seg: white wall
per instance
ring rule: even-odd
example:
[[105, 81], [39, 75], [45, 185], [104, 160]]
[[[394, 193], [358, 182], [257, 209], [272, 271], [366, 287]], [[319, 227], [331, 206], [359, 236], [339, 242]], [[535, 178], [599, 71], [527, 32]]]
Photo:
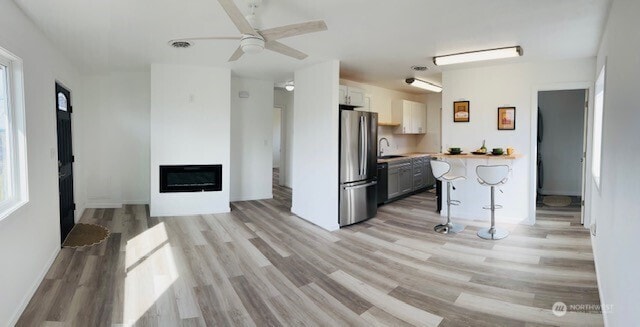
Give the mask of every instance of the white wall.
[[[378, 122], [392, 122], [392, 105], [395, 100], [408, 100], [423, 103], [427, 103], [426, 98], [432, 95], [407, 93], [388, 89], [372, 85], [344, 79], [340, 79], [340, 85], [352, 86], [364, 89], [366, 93], [370, 98], [370, 102], [371, 106], [370, 111], [378, 113]], [[431, 143], [440, 141], [432, 138], [428, 139], [427, 134], [423, 135], [410, 135], [394, 134], [395, 127], [382, 126], [378, 128], [378, 140], [384, 137], [389, 140], [390, 145], [388, 148], [384, 142], [383, 146], [384, 154], [401, 154], [418, 151], [422, 152], [432, 150]], [[428, 126], [439, 130], [440, 119], [434, 122], [427, 122]], [[432, 109], [428, 107], [428, 117], [434, 118]], [[439, 94], [435, 97], [439, 98]]]
[[22, 12], [16, 6], [13, 1], [0, 1], [0, 46], [21, 58], [24, 65], [24, 89], [26, 116], [26, 128], [29, 198], [29, 202], [0, 221], [0, 260], [3, 264], [0, 270], [0, 326], [13, 325], [26, 305], [60, 249], [60, 240], [55, 100], [55, 81], [59, 80], [72, 91], [74, 147], [76, 158], [74, 166], [75, 196], [77, 206], [76, 217], [80, 215], [84, 207], [84, 184], [83, 171], [84, 157], [81, 150], [83, 137], [79, 129], [84, 113], [82, 90], [79, 74], [69, 61], [64, 58]]
[[272, 133], [272, 142], [273, 146], [272, 153], [272, 164], [273, 168], [280, 168], [281, 154], [282, 130], [282, 108], [273, 108], [272, 125], [273, 126]]
[[283, 130], [281, 142], [281, 146], [284, 150], [283, 153], [283, 157], [280, 163], [280, 180], [283, 185], [291, 188], [293, 184], [292, 180], [292, 176], [293, 144], [295, 142], [293, 126], [294, 116], [294, 101], [295, 91], [291, 92], [280, 89], [274, 89], [274, 106], [282, 108], [284, 118], [283, 121]]
[[[488, 150], [495, 147], [513, 147], [525, 157], [513, 162], [513, 173], [507, 184], [503, 188], [505, 194], [498, 194], [498, 202], [505, 204], [505, 208], [497, 213], [498, 220], [533, 221], [535, 212], [535, 205], [533, 199], [535, 183], [531, 177], [535, 168], [531, 157], [535, 149], [531, 147], [531, 129], [535, 122], [532, 112], [532, 104], [537, 101], [537, 89], [547, 86], [568, 83], [583, 82], [594, 83], [594, 59], [579, 59], [536, 63], [511, 64], [447, 71], [443, 72], [443, 109], [442, 113], [443, 143], [444, 148], [455, 146], [462, 147], [464, 151], [471, 151], [480, 147], [485, 139]], [[479, 186], [475, 178], [475, 165], [483, 163], [487, 160], [473, 160], [467, 168], [467, 182], [458, 182], [456, 195], [463, 205], [456, 207], [456, 216], [473, 219], [477, 219], [478, 208], [486, 204], [486, 198], [479, 198], [476, 194], [489, 194], [488, 188]], [[516, 131], [497, 131], [497, 108], [502, 106], [516, 106]], [[453, 102], [458, 100], [470, 100], [470, 123], [453, 123]]]
[[637, 307], [640, 302], [640, 263], [638, 252], [640, 241], [638, 234], [640, 230], [640, 202], [637, 197], [640, 192], [640, 176], [637, 172], [640, 162], [637, 141], [640, 137], [638, 126], [640, 119], [640, 107], [638, 103], [638, 93], [640, 89], [640, 63], [638, 55], [640, 51], [640, 22], [637, 18], [637, 14], [640, 10], [640, 2], [628, 0], [614, 0], [611, 8], [606, 30], [598, 53], [596, 73], [606, 63], [606, 73], [602, 154], [601, 188], [592, 187], [591, 208], [591, 217], [595, 220], [597, 233], [593, 239], [596, 268], [598, 273], [602, 304], [613, 305], [612, 312], [605, 312], [605, 322], [610, 326], [635, 326], [640, 320], [640, 312]]
[[150, 179], [149, 167], [150, 157], [150, 133], [149, 129], [150, 109], [150, 72], [115, 72], [108, 74], [87, 76], [83, 78], [83, 89], [86, 96], [85, 108], [86, 118], [82, 128], [85, 136], [84, 144], [88, 167], [86, 188], [88, 207], [98, 208], [111, 207], [119, 207], [123, 204], [148, 204]]
[[[151, 64], [151, 91], [150, 138], [151, 144], [150, 161], [151, 187], [150, 208], [152, 216], [176, 216], [230, 211], [229, 204], [230, 174], [230, 69], [180, 65]], [[187, 164], [223, 164], [222, 191], [218, 192], [183, 193], [159, 193], [159, 165], [185, 165]]]
[[[273, 92], [273, 81], [233, 77], [231, 83], [231, 166], [230, 170], [231, 176], [230, 195], [231, 201], [239, 201], [272, 198], [272, 130], [274, 93]], [[239, 91], [245, 91], [249, 93], [249, 98], [239, 98]]]
[[538, 99], [539, 110], [542, 114], [543, 126], [543, 138], [538, 152], [542, 155], [543, 166], [543, 185], [541, 192], [545, 195], [572, 195], [577, 196], [581, 195], [582, 181], [582, 164], [581, 159], [583, 151], [585, 100], [585, 90], [560, 90], [558, 91], [545, 91], [539, 92]]
[[338, 188], [339, 178], [338, 174], [339, 130], [338, 90], [339, 84], [339, 61], [335, 60], [317, 64], [297, 70], [295, 74], [296, 95], [294, 101], [295, 113], [293, 126], [296, 131], [296, 139], [293, 145], [293, 158], [292, 175], [293, 179], [292, 212], [301, 217], [327, 230], [335, 230], [339, 229], [338, 220]]

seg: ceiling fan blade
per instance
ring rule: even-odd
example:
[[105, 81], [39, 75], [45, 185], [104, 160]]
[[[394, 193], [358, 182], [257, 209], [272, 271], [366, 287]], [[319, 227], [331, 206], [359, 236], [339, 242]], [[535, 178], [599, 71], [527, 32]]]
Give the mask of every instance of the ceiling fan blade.
[[257, 33], [247, 20], [239, 9], [232, 0], [218, 0], [218, 1], [232, 21], [236, 26], [241, 33], [246, 34], [257, 35]]
[[170, 43], [180, 41], [188, 41], [209, 40], [241, 40], [243, 36], [225, 36], [219, 37], [214, 36], [210, 37], [197, 37], [183, 38], [171, 40]]
[[276, 41], [269, 41], [265, 43], [265, 48], [270, 50], [296, 59], [301, 60], [305, 59], [308, 55], [295, 49]]
[[260, 33], [266, 41], [278, 40], [278, 39], [300, 35], [322, 31], [327, 30], [327, 27], [324, 21], [320, 20], [316, 21], [312, 21], [303, 23], [293, 24], [259, 31]]
[[244, 53], [241, 47], [239, 46], [229, 59], [228, 61], [231, 62], [238, 60]]

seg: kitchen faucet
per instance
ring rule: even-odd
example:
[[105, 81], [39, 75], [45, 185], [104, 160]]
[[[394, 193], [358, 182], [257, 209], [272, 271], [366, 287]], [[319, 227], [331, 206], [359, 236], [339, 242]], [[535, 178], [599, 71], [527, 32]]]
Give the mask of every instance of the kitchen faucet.
[[383, 137], [381, 138], [380, 138], [378, 146], [379, 150], [379, 157], [381, 157], [383, 153], [382, 146], [382, 142], [383, 140], [386, 141], [386, 144], [388, 148], [390, 145], [388, 139], [384, 137]]

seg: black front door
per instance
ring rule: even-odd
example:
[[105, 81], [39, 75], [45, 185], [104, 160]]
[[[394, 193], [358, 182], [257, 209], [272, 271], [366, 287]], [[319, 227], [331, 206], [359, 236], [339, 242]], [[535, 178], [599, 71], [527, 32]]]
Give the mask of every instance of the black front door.
[[72, 140], [71, 115], [72, 111], [70, 91], [56, 83], [56, 104], [57, 126], [58, 158], [59, 180], [60, 221], [61, 231], [61, 242], [63, 242], [74, 225], [74, 215], [75, 207], [73, 189], [73, 163], [74, 159], [72, 149]]

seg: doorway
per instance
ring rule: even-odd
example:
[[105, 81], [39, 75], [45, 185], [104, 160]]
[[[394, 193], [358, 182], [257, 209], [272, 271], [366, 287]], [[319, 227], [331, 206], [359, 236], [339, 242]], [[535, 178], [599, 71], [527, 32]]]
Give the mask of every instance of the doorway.
[[59, 200], [60, 216], [61, 244], [75, 224], [75, 208], [73, 184], [73, 166], [74, 158], [72, 148], [72, 131], [71, 116], [72, 112], [71, 97], [71, 92], [60, 84], [56, 82], [56, 97], [57, 135], [58, 159], [59, 183]]
[[272, 143], [272, 154], [274, 178], [273, 183], [279, 185], [283, 185], [280, 181], [280, 174], [282, 158], [282, 108], [274, 107], [273, 110], [273, 120], [272, 124], [273, 128]]
[[537, 144], [536, 163], [536, 212], [539, 217], [541, 212], [547, 217], [555, 217], [559, 219], [570, 220], [573, 216], [583, 224], [582, 212], [584, 193], [586, 145], [586, 122], [588, 103], [588, 89], [569, 89], [563, 90], [538, 91], [537, 126], [536, 140]]

